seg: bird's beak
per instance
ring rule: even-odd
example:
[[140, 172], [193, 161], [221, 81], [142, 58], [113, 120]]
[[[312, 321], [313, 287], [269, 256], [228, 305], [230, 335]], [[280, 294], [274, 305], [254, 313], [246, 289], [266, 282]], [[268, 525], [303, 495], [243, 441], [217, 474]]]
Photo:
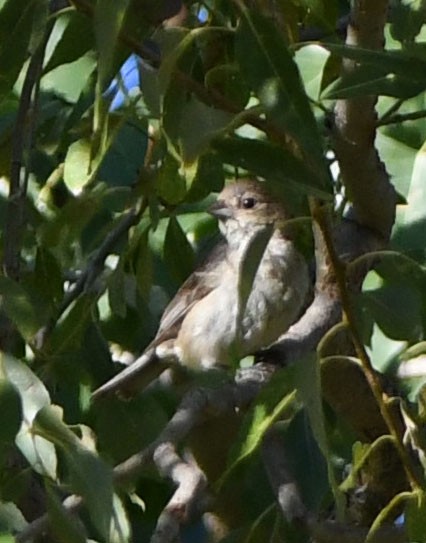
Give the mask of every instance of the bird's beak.
[[229, 208], [223, 200], [218, 200], [210, 206], [208, 210], [209, 213], [214, 216], [220, 220], [225, 220], [231, 217], [232, 217], [232, 212], [230, 208]]

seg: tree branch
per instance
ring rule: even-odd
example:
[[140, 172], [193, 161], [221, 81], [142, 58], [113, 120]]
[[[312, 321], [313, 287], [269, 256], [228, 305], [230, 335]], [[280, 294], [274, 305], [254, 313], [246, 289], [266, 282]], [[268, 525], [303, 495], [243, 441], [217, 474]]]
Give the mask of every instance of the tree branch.
[[[119, 487], [124, 487], [135, 480], [146, 466], [152, 462], [155, 456], [159, 467], [163, 466], [176, 482], [180, 483], [182, 473], [180, 464], [167, 463], [174, 453], [169, 444], [177, 445], [183, 441], [193, 428], [199, 425], [207, 418], [217, 417], [235, 410], [246, 408], [255, 397], [265, 382], [265, 376], [256, 372], [252, 374], [246, 373], [246, 379], [239, 378], [238, 382], [230, 383], [219, 388], [211, 389], [197, 389], [189, 392], [183, 399], [179, 407], [169, 422], [154, 442], [115, 467], [113, 471], [114, 483]], [[47, 514], [32, 522], [16, 536], [16, 543], [23, 543], [47, 531], [49, 520]], [[186, 488], [179, 489], [176, 495], [180, 502], [174, 502], [172, 497], [171, 503], [179, 503], [179, 508], [188, 511], [192, 497]], [[73, 495], [68, 497], [62, 504], [66, 509], [75, 512], [85, 503], [81, 497]], [[195, 484], [191, 488], [201, 489], [204, 483], [201, 473], [198, 480], [194, 478]], [[177, 467], [178, 471], [173, 473], [173, 467]], [[167, 453], [163, 460], [162, 452]], [[260, 376], [260, 383], [255, 377]], [[164, 514], [163, 521], [169, 513]], [[184, 496], [187, 501], [181, 501]]]
[[34, 140], [34, 131], [37, 121], [36, 111], [37, 107], [39, 82], [47, 43], [54, 23], [50, 20], [46, 27], [42, 39], [30, 59], [24, 81], [18, 108], [17, 118], [15, 124], [12, 139], [12, 154], [9, 192], [4, 233], [4, 246], [3, 269], [5, 275], [15, 280], [19, 280], [20, 270], [20, 258], [22, 241], [29, 171], [29, 159]]
[[183, 461], [177, 453], [175, 444], [171, 442], [165, 442], [158, 446], [154, 454], [154, 461], [161, 475], [171, 479], [177, 488], [172, 497], [160, 515], [153, 535], [151, 538], [151, 543], [173, 543], [179, 535], [180, 526], [188, 520], [191, 516], [191, 512], [197, 509], [196, 504], [206, 502], [204, 498], [207, 482], [205, 475], [198, 467], [195, 463], [190, 463]]
[[[375, 107], [377, 96], [364, 96], [356, 98], [336, 101], [332, 136], [335, 153], [338, 160], [343, 182], [349, 199], [353, 203], [356, 218], [361, 224], [369, 227], [379, 234], [387, 241], [395, 219], [396, 192], [390, 182], [389, 177], [374, 145], [377, 123]], [[346, 45], [357, 46], [368, 49], [382, 49], [384, 41], [383, 31], [389, 6], [388, 0], [377, 0], [373, 2], [366, 0], [354, 0], [347, 32]], [[341, 72], [342, 78], [356, 69], [356, 62], [348, 59], [343, 59]]]

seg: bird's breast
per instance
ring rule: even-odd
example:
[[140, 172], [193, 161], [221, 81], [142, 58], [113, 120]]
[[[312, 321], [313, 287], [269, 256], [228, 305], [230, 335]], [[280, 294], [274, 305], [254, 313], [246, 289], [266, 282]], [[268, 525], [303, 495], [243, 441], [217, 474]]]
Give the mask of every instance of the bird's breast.
[[242, 315], [238, 309], [238, 283], [240, 279], [236, 267], [231, 265], [225, 270], [219, 285], [193, 307], [185, 318], [175, 343], [178, 358], [186, 365], [208, 367], [228, 365], [271, 344], [282, 335], [297, 318], [305, 302], [309, 286], [307, 267], [303, 258], [295, 249], [292, 243], [286, 240], [272, 238], [268, 244], [257, 271], [250, 294]]

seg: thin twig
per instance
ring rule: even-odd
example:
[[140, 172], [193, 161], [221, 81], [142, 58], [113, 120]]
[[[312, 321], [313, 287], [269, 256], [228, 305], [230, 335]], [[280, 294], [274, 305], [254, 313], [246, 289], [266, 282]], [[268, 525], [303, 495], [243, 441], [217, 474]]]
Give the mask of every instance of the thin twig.
[[426, 109], [421, 110], [409, 113], [403, 113], [391, 115], [384, 118], [382, 117], [377, 123], [377, 127], [393, 124], [399, 124], [403, 122], [416, 120], [426, 118]]
[[132, 226], [136, 224], [146, 208], [147, 204], [145, 199], [139, 209], [135, 206], [122, 216], [117, 226], [111, 231], [108, 234], [99, 248], [93, 255], [71, 290], [66, 294], [54, 317], [42, 329], [38, 331], [35, 337], [34, 346], [37, 350], [41, 348], [60, 318], [74, 301], [90, 286], [103, 271], [105, 261], [116, 244], [121, 238]]
[[24, 81], [18, 108], [17, 117], [12, 138], [12, 154], [9, 192], [4, 233], [4, 247], [3, 270], [6, 276], [19, 281], [20, 271], [20, 258], [23, 232], [27, 187], [29, 172], [29, 159], [34, 140], [35, 128], [37, 120], [36, 111], [37, 107], [39, 82], [47, 43], [53, 26], [53, 21], [49, 21], [46, 26], [43, 37], [30, 60]]

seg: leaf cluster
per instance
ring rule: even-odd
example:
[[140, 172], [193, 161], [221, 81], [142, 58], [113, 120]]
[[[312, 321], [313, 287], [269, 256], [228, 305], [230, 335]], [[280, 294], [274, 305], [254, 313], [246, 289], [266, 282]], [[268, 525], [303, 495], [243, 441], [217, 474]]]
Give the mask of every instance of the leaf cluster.
[[[334, 208], [337, 223], [347, 199], [327, 127], [336, 100], [378, 96], [376, 147], [403, 204], [398, 210], [389, 250], [374, 255], [377, 264], [351, 302], [357, 317], [357, 330], [375, 368], [397, 392], [398, 416], [405, 424], [404, 440], [424, 473], [426, 288], [425, 213], [425, 131], [426, 63], [424, 40], [426, 13], [423, 2], [394, 1], [385, 30], [385, 47], [382, 51], [346, 46], [338, 28], [350, 9], [347, 2], [334, 0], [248, 1], [86, 0], [58, 3], [41, 0], [0, 0], [0, 211], [2, 230], [0, 405], [0, 530], [7, 542], [38, 515], [25, 509], [24, 501], [36, 484], [41, 490], [55, 541], [147, 541], [173, 489], [150, 467], [129, 487], [114, 486], [112, 467], [150, 444], [176, 410], [178, 391], [153, 390], [126, 404], [115, 398], [92, 407], [89, 393], [117, 372], [121, 363], [141, 352], [153, 337], [164, 306], [214, 242], [217, 226], [205, 210], [227, 180], [250, 174], [277, 186], [297, 218], [309, 216], [309, 201], [314, 198]], [[404, 513], [408, 541], [425, 541], [425, 485], [411, 489], [399, 463], [387, 476], [395, 483], [387, 494], [353, 505], [359, 489], [369, 488], [366, 473], [381, 473], [391, 438], [374, 401], [372, 409], [382, 428], [368, 435], [357, 430], [321, 389], [321, 380], [356, 401], [350, 382], [331, 380], [328, 371], [337, 362], [359, 376], [359, 361], [351, 357], [327, 357], [319, 349], [283, 372], [270, 383], [239, 421], [218, 476], [209, 481], [221, 499], [245, 505], [230, 511], [234, 521], [228, 541], [305, 540], [280, 514], [260, 464], [259, 444], [276, 423], [306, 507], [319, 517], [332, 512], [349, 525], [359, 522], [373, 531]], [[62, 501], [73, 493], [84, 499], [84, 509], [79, 518], [69, 513], [76, 506]], [[193, 541], [203, 541], [198, 518], [182, 531]], [[128, 57], [133, 58], [134, 86], [120, 67]], [[313, 257], [309, 227], [300, 232], [305, 252]], [[209, 447], [222, 440], [210, 429], [201, 436]], [[341, 76], [341, 62], [355, 60], [355, 69]], [[16, 469], [6, 469], [17, 452], [25, 459]], [[184, 24], [168, 23], [185, 6]], [[347, 274], [361, 264], [362, 257], [348, 266]], [[42, 59], [38, 69], [31, 69], [36, 58]]]

